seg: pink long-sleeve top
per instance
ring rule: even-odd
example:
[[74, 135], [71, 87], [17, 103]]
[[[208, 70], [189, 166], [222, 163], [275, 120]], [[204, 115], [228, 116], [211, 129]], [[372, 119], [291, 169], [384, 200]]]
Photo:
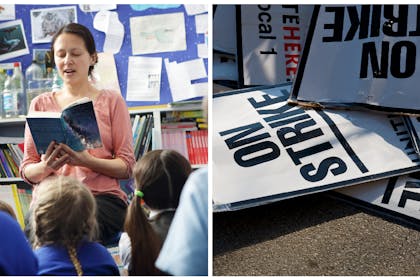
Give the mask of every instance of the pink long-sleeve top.
[[[122, 96], [114, 91], [108, 90], [101, 90], [100, 93], [93, 102], [95, 112], [103, 145], [101, 148], [92, 149], [88, 149], [89, 153], [98, 158], [107, 159], [120, 158], [126, 165], [127, 176], [131, 175], [132, 169], [135, 163], [132, 140], [132, 133], [130, 119], [127, 107]], [[94, 195], [101, 194], [112, 194], [118, 196], [126, 203], [127, 197], [120, 187], [118, 179], [93, 171], [88, 168], [77, 166], [71, 166], [66, 164], [54, 173], [60, 175], [71, 176], [78, 179], [88, 186]], [[27, 166], [32, 163], [36, 163], [40, 161], [40, 155], [38, 154], [27, 123], [25, 127], [24, 152], [24, 157], [20, 167], [20, 176], [27, 182], [34, 185], [36, 191], [36, 184], [34, 184], [24, 176], [24, 171]], [[61, 112], [61, 108], [56, 101], [55, 96], [55, 92], [47, 92], [36, 97], [31, 103], [29, 111], [40, 111]]]

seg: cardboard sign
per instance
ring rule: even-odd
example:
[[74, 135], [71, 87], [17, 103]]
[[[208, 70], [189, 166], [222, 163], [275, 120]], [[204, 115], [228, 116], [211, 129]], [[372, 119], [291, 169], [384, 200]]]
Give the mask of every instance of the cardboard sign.
[[420, 159], [413, 149], [410, 141], [407, 137], [407, 130], [401, 117], [396, 115], [374, 114], [370, 112], [304, 109], [298, 106], [288, 105], [287, 100], [291, 87], [290, 83], [277, 86], [265, 87], [230, 92], [213, 96], [213, 195], [214, 211], [225, 211], [254, 206], [296, 196], [342, 187], [412, 172], [420, 169]]
[[355, 107], [366, 108], [390, 112], [420, 114], [420, 100], [418, 92], [420, 77], [420, 55], [416, 47], [420, 45], [420, 13], [417, 5], [323, 5], [315, 7], [308, 34], [291, 97], [291, 101], [308, 105], [322, 107]]
[[389, 179], [381, 180], [344, 188], [337, 189], [335, 191], [363, 202], [379, 207], [383, 210], [389, 211], [393, 214], [397, 213], [401, 215], [415, 219], [420, 223], [420, 181], [419, 174], [412, 174], [408, 175], [393, 177]]
[[243, 80], [243, 85], [272, 85], [282, 83], [287, 81], [291, 81], [295, 78], [298, 68], [298, 64], [304, 44], [310, 20], [314, 5], [240, 5], [240, 23], [241, 32], [238, 32], [238, 60], [239, 68], [244, 70], [239, 73]]

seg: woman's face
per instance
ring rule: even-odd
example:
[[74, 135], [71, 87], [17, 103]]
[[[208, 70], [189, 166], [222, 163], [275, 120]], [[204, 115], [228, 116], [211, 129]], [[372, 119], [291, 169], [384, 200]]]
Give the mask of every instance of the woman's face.
[[94, 64], [93, 55], [90, 55], [85, 46], [85, 44], [82, 38], [76, 35], [69, 33], [64, 33], [59, 35], [54, 44], [54, 58], [59, 74], [62, 78], [65, 84], [73, 84], [88, 81], [88, 77], [89, 67]]

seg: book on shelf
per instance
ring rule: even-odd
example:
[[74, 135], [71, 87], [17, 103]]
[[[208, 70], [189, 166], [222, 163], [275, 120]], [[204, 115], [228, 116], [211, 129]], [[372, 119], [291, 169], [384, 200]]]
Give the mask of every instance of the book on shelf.
[[19, 177], [19, 167], [21, 162], [23, 158], [23, 154], [17, 144], [0, 144], [0, 178], [6, 178]]
[[[146, 114], [148, 115], [144, 115], [140, 116], [138, 121], [134, 120], [132, 130], [133, 128], [133, 140], [134, 152], [136, 159], [140, 158], [145, 150], [145, 146], [146, 142], [149, 132], [153, 126], [153, 116], [150, 114]], [[134, 118], [137, 118], [138, 114], [137, 116]]]
[[30, 112], [26, 119], [39, 154], [45, 153], [47, 148], [51, 141], [55, 141], [58, 143], [65, 143], [71, 148], [76, 151], [101, 147], [102, 143], [94, 109], [93, 103], [90, 99], [85, 97], [69, 105], [61, 112]]
[[148, 115], [145, 125], [144, 132], [142, 135], [142, 136], [138, 152], [136, 155], [136, 160], [137, 160], [148, 151], [148, 147], [146, 145], [147, 139], [152, 136], [153, 121], [153, 117], [152, 115]]
[[11, 184], [7, 185], [0, 185], [0, 199], [5, 202], [11, 206], [22, 229], [24, 228], [24, 218], [21, 205], [19, 198], [17, 185], [15, 184]]

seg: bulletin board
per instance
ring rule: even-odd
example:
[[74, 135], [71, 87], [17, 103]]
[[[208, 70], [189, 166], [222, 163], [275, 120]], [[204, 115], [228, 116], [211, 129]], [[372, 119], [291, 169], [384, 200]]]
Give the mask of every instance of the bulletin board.
[[[186, 42], [187, 47], [185, 51], [166, 52], [140, 55], [147, 57], [162, 57], [162, 66], [160, 90], [160, 101], [126, 101], [129, 107], [159, 105], [173, 102], [172, 96], [167, 74], [163, 60], [167, 58], [170, 62], [175, 61], [178, 63], [198, 58], [197, 49], [197, 44], [207, 43], [207, 34], [196, 34], [195, 15], [188, 15], [183, 4], [175, 7], [163, 8], [150, 7], [144, 10], [136, 10], [127, 4], [120, 4], [112, 11], [118, 13], [118, 18], [124, 27], [124, 39], [120, 51], [114, 55], [119, 83], [122, 96], [126, 98], [127, 89], [128, 65], [129, 57], [138, 55], [133, 55], [132, 48], [130, 30], [130, 18], [133, 17], [171, 13], [183, 13], [185, 22]], [[78, 4], [60, 5], [27, 5], [17, 4], [15, 7], [16, 20], [22, 20], [25, 34], [29, 50], [29, 54], [23, 55], [5, 60], [0, 61], [0, 63], [8, 63], [17, 61], [21, 62], [23, 72], [31, 64], [33, 57], [32, 49], [50, 49], [50, 43], [33, 43], [31, 32], [31, 20], [30, 11], [34, 9], [55, 8], [60, 7], [75, 6], [77, 11], [77, 22], [86, 26], [92, 33], [95, 39], [96, 47], [98, 53], [103, 52], [103, 48], [106, 34], [98, 30], [93, 27], [93, 22], [96, 12], [86, 12], [82, 11]], [[207, 73], [207, 77], [191, 81], [191, 84], [207, 82], [208, 73], [208, 58], [203, 58]], [[0, 21], [1, 24], [6, 21]]]

